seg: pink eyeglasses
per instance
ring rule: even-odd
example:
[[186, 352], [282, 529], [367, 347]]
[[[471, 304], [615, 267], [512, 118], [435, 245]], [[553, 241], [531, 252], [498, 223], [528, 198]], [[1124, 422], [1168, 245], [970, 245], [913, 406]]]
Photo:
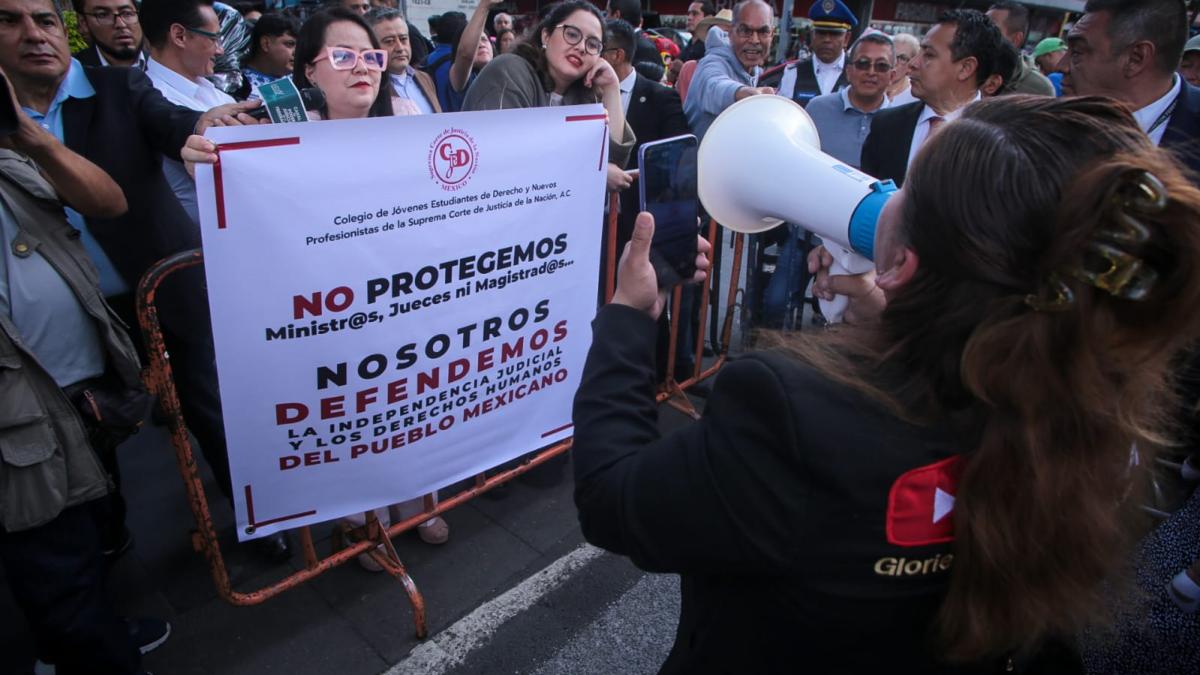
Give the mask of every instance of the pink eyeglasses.
[[352, 49], [337, 47], [326, 47], [326, 54], [315, 59], [313, 63], [328, 59], [333, 70], [353, 70], [360, 59], [367, 70], [381, 71], [385, 70], [388, 60], [388, 53], [381, 49], [369, 49], [358, 52]]

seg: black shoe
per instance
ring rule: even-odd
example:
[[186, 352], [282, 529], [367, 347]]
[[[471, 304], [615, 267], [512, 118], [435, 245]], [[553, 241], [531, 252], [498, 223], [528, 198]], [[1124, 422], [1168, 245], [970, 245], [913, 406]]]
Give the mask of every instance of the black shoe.
[[133, 536], [130, 530], [126, 527], [122, 527], [120, 533], [106, 538], [108, 541], [103, 542], [102, 553], [110, 563], [118, 559], [133, 547]]
[[280, 532], [253, 541], [249, 544], [256, 555], [274, 564], [283, 564], [292, 558], [292, 549], [289, 541], [285, 534]]
[[141, 654], [147, 654], [162, 645], [169, 638], [171, 631], [171, 626], [167, 621], [151, 618], [124, 618], [128, 628], [131, 641], [137, 645]]

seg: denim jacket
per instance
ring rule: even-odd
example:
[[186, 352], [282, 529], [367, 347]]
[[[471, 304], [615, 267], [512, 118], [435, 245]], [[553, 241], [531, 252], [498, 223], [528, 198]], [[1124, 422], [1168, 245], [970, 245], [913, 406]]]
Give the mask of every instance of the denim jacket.
[[[0, 312], [0, 527], [11, 533], [49, 523], [65, 509], [105, 495], [110, 487], [109, 479], [89, 443], [87, 431], [70, 400], [24, 344], [8, 315]], [[98, 276], [79, 239], [79, 232], [68, 224], [56, 194], [31, 161], [18, 153], [0, 149], [0, 198], [15, 217], [21, 231], [12, 243], [14, 255], [25, 256], [40, 253], [65, 280], [87, 313], [94, 319], [107, 356], [108, 372], [125, 386], [135, 387], [140, 383], [137, 355], [121, 321], [110, 311], [98, 289]]]

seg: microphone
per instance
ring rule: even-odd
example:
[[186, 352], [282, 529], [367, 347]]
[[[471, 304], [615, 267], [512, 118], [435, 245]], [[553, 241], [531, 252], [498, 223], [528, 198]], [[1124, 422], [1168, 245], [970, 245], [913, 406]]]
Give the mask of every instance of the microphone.
[[[315, 88], [306, 88], [299, 90], [300, 98], [302, 104], [305, 110], [318, 110], [324, 106], [326, 102], [324, 93], [320, 89]], [[260, 120], [269, 118], [268, 104], [264, 101], [262, 105], [246, 113], [256, 119]]]

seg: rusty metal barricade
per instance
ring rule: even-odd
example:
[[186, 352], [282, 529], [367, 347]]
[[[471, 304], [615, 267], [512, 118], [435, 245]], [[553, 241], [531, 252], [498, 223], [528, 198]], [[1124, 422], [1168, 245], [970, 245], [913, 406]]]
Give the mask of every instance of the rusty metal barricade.
[[[337, 520], [330, 553], [322, 558], [317, 552], [310, 526], [296, 528], [305, 567], [280, 580], [251, 591], [234, 590], [212, 519], [209, 503], [183, 416], [156, 304], [159, 287], [172, 274], [204, 263], [201, 251], [195, 250], [176, 254], [158, 262], [143, 277], [137, 289], [137, 312], [149, 360], [145, 375], [149, 389], [159, 397], [194, 520], [193, 549], [205, 555], [218, 595], [231, 604], [245, 606], [258, 604], [299, 585], [359, 555], [366, 554], [403, 585], [414, 611], [415, 636], [423, 640], [428, 634], [424, 599], [395, 550], [391, 538], [541, 465], [571, 449], [573, 439], [566, 439], [528, 455], [518, 466], [475, 476], [471, 487], [435, 503], [426, 495], [423, 512], [384, 528], [373, 511], [365, 513], [365, 524], [356, 528]], [[666, 382], [661, 383], [657, 398], [692, 416], [698, 416], [684, 394], [688, 387], [716, 373], [725, 362], [732, 332], [737, 283], [730, 283], [721, 343], [715, 348], [715, 360], [706, 368], [702, 368], [706, 311], [715, 274], [711, 274], [702, 289], [700, 328], [696, 333], [694, 372], [677, 382], [673, 363], [678, 344], [679, 313], [672, 315]], [[615, 290], [617, 197], [611, 196], [606, 242], [605, 301], [610, 301]], [[743, 234], [734, 238], [733, 280], [738, 278], [743, 247]], [[711, 242], [718, 226], [711, 221], [706, 234]], [[673, 304], [679, 306], [680, 290], [674, 289]]]

